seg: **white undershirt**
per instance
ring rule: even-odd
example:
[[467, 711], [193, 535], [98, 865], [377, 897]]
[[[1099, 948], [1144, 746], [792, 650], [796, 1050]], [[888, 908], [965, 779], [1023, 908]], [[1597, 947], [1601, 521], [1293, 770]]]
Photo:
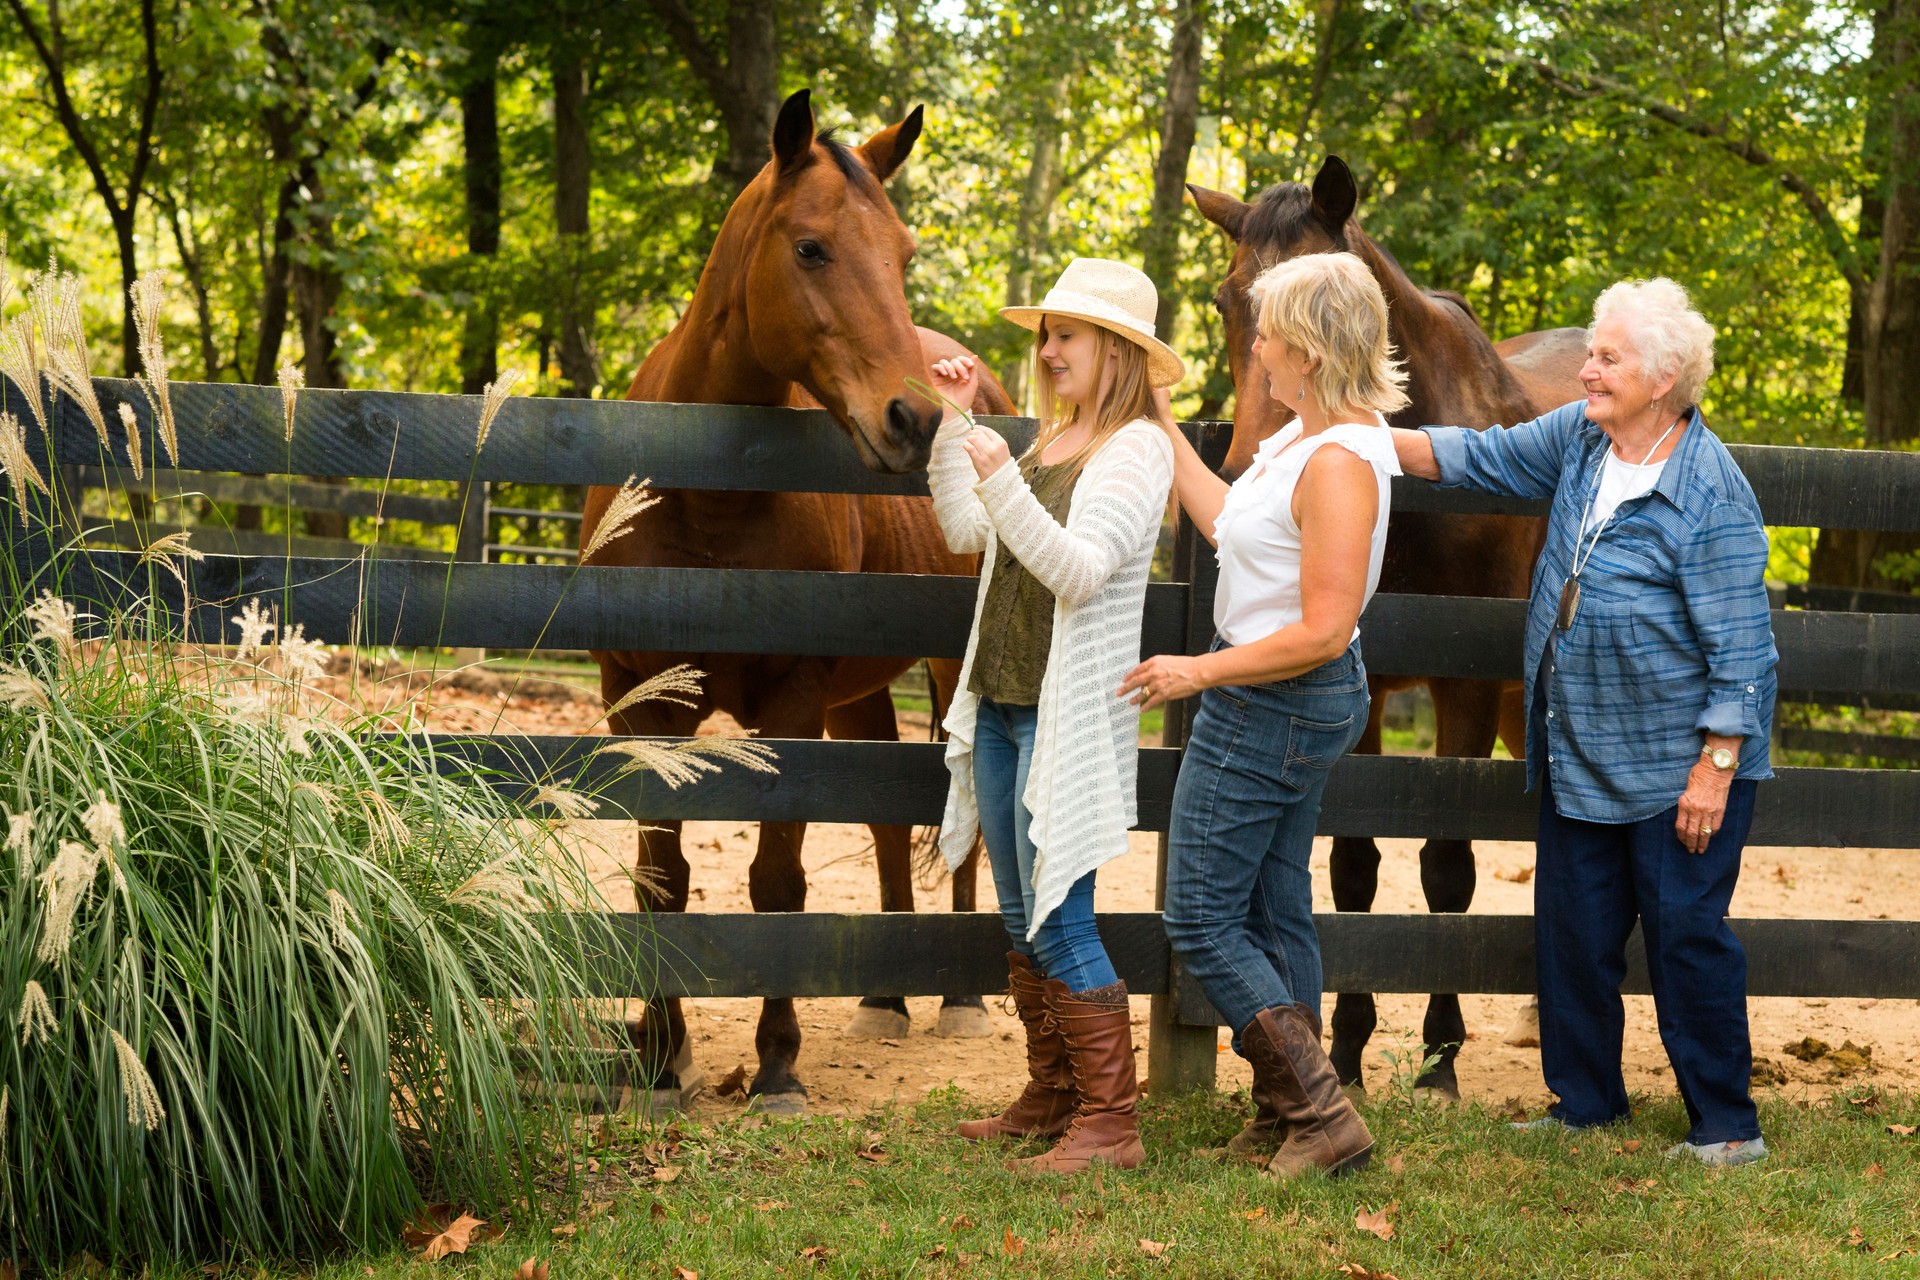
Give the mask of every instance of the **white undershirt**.
[[1610, 446], [1605, 456], [1600, 483], [1588, 519], [1582, 529], [1583, 534], [1605, 524], [1622, 503], [1650, 492], [1659, 480], [1666, 461], [1641, 465], [1622, 460]]

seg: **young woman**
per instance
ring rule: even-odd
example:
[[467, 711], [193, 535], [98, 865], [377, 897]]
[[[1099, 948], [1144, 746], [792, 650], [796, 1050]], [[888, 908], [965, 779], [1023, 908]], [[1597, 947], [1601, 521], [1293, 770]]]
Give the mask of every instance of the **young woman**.
[[1251, 1062], [1256, 1115], [1229, 1147], [1285, 1179], [1317, 1166], [1335, 1174], [1365, 1167], [1374, 1143], [1320, 1046], [1321, 963], [1313, 918], [1309, 862], [1316, 821], [1330, 766], [1359, 740], [1370, 706], [1356, 622], [1380, 579], [1392, 476], [1400, 471], [1383, 414], [1407, 404], [1388, 336], [1386, 301], [1370, 272], [1350, 253], [1296, 257], [1266, 270], [1252, 285], [1259, 321], [1251, 355], [1267, 374], [1271, 393], [1298, 416], [1261, 445], [1250, 468], [1229, 487], [1208, 469], [1162, 411], [1162, 425], [1177, 454], [1176, 487], [1183, 508], [1219, 552], [1215, 643], [1205, 656], [1159, 656], [1137, 666], [1120, 687], [1145, 707], [1200, 693], [1173, 800], [1164, 917], [1173, 950], [1235, 1031], [1233, 1047]]
[[[1007, 308], [1001, 314], [1035, 333], [1033, 364], [1040, 428], [1031, 447], [1016, 461], [999, 434], [950, 411], [935, 439], [928, 477], [939, 521], [953, 551], [984, 553], [975, 616], [957, 693], [945, 722], [951, 785], [940, 841], [948, 863], [957, 867], [979, 832], [984, 838], [1010, 943], [1010, 990], [1026, 1031], [1030, 1079], [1020, 1098], [998, 1115], [959, 1126], [965, 1137], [1059, 1137], [1049, 1152], [1014, 1164], [1068, 1173], [1098, 1162], [1126, 1168], [1142, 1162], [1128, 997], [1098, 937], [1093, 912], [1095, 869], [1125, 851], [1135, 812], [1138, 717], [1111, 689], [1138, 660], [1145, 586], [1175, 466], [1166, 435], [1151, 421], [1153, 391], [1179, 382], [1185, 366], [1154, 334], [1156, 290], [1145, 274], [1121, 263], [1076, 258], [1039, 306]], [[935, 383], [953, 402], [969, 403], [977, 375], [969, 359], [936, 362]]]

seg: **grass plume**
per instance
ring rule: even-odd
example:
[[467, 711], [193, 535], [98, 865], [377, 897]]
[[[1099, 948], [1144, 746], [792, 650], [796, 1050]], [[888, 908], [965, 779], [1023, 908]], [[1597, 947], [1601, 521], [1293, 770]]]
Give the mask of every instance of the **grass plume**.
[[170, 360], [166, 353], [160, 325], [166, 298], [164, 279], [157, 272], [138, 277], [130, 290], [141, 369], [138, 380], [153, 412], [156, 431], [172, 465], [178, 466], [178, 433], [170, 397]]

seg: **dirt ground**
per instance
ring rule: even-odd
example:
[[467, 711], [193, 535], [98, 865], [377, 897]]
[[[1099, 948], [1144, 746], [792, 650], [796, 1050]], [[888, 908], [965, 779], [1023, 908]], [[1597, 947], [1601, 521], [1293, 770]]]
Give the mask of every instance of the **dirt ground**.
[[[986, 1100], [1015, 1090], [1024, 1070], [1017, 1020], [989, 999], [992, 1037], [950, 1040], [932, 1035], [938, 1000], [909, 999], [912, 1031], [897, 1041], [855, 1040], [842, 1033], [857, 1003], [850, 999], [801, 1000], [797, 1012], [806, 1039], [798, 1068], [816, 1111], [851, 1113], [888, 1101], [910, 1102], [949, 1084]], [[1756, 1057], [1772, 1063], [1785, 1096], [1822, 1096], [1841, 1078], [1850, 1086], [1920, 1087], [1920, 1002], [1900, 1000], [1757, 998], [1749, 1001]], [[1920, 854], [1905, 850], [1750, 848], [1732, 910], [1735, 916], [1841, 919], [1907, 917], [1920, 897]], [[509, 681], [478, 671], [427, 690], [418, 680], [395, 682], [430, 707], [427, 722], [441, 731], [592, 732], [598, 698], [565, 685]], [[1495, 1104], [1545, 1105], [1536, 1049], [1507, 1046], [1502, 1037], [1525, 1002], [1519, 996], [1464, 996], [1462, 1001], [1469, 1037], [1457, 1063], [1463, 1096]], [[864, 827], [815, 823], [805, 841], [810, 909], [869, 912], [879, 907], [869, 834]], [[747, 877], [757, 831], [753, 822], [688, 822], [683, 843], [693, 866], [694, 911], [748, 912]], [[708, 998], [686, 1003], [697, 1063], [710, 1084], [744, 1063], [751, 1074], [758, 1001]], [[1478, 843], [1480, 874], [1473, 912], [1522, 915], [1532, 909], [1532, 844], [1493, 841]], [[1649, 997], [1628, 997], [1625, 1066], [1628, 1088], [1660, 1096], [1674, 1089]], [[1152, 910], [1155, 837], [1135, 832], [1129, 854], [1101, 869], [1096, 900], [1100, 911]], [[1368, 1087], [1385, 1087], [1394, 1073], [1388, 1052], [1407, 1060], [1416, 1043], [1425, 997], [1382, 996], [1381, 1027], [1369, 1049]], [[1416, 840], [1382, 840], [1378, 912], [1421, 912]], [[630, 861], [636, 836], [630, 823], [579, 823], [581, 833], [602, 851], [609, 898], [632, 902], [621, 865]], [[1810, 1036], [1839, 1049], [1847, 1040], [1872, 1052], [1866, 1065], [1842, 1078], [1827, 1058], [1803, 1063], [1782, 1050]], [[1315, 910], [1333, 910], [1327, 874], [1328, 840], [1315, 842]], [[1247, 1065], [1228, 1051], [1222, 1030], [1218, 1078], [1223, 1089], [1247, 1084]], [[706, 1091], [693, 1103], [696, 1113], [719, 1115], [744, 1108], [743, 1098], [718, 1099]], [[921, 909], [944, 910], [948, 890], [944, 885], [919, 893]], [[1144, 1071], [1147, 1000], [1136, 998], [1134, 1016]], [[903, 735], [925, 739], [925, 717], [903, 713]], [[981, 909], [992, 909], [992, 881], [981, 874]]]

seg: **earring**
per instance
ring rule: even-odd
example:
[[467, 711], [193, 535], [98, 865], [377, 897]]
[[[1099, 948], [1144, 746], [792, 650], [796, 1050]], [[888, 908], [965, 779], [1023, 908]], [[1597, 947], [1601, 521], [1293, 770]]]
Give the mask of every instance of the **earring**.
[[1307, 384], [1304, 378], [1296, 395], [1296, 400], [1304, 400], [1306, 396]]

